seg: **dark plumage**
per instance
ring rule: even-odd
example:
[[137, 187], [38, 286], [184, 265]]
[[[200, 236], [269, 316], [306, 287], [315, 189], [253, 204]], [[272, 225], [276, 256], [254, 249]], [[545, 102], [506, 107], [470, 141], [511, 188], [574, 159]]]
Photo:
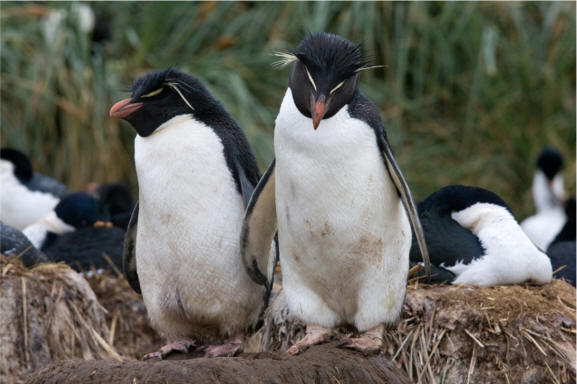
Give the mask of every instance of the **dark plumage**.
[[92, 268], [109, 270], [114, 272], [122, 270], [122, 261], [123, 241], [125, 233], [122, 229], [115, 227], [107, 228], [103, 227], [97, 228], [91, 227], [87, 227], [56, 237], [44, 251], [48, 258], [53, 262], [64, 262], [76, 270], [81, 271], [86, 271]]
[[576, 285], [576, 255], [577, 249], [575, 241], [561, 241], [563, 242], [558, 242], [550, 246], [547, 251], [547, 254], [551, 260], [553, 271], [562, 267], [564, 268], [554, 274], [556, 278], [564, 279], [575, 287]]
[[19, 230], [5, 224], [0, 221], [0, 250], [3, 255], [11, 257], [18, 256], [22, 262], [26, 267], [30, 267], [36, 264], [47, 261], [46, 257], [36, 248], [33, 245], [25, 235]]
[[304, 64], [315, 78], [319, 80], [324, 76], [328, 75], [336, 81], [335, 85], [344, 80], [354, 75], [357, 71], [366, 66], [368, 60], [362, 55], [360, 45], [351, 42], [337, 35], [329, 33], [319, 33], [309, 35], [301, 41], [292, 53]]
[[134, 206], [134, 201], [129, 190], [125, 185], [118, 183], [102, 183], [96, 190], [94, 194], [100, 201], [103, 206], [106, 207], [110, 215], [110, 221], [116, 226], [125, 230], [127, 228]]
[[81, 228], [92, 225], [98, 221], [108, 221], [110, 217], [109, 213], [106, 208], [98, 200], [83, 192], [77, 192], [67, 196], [58, 203], [54, 210], [56, 214], [63, 222], [76, 228]]
[[563, 278], [575, 287], [576, 283], [576, 202], [574, 197], [567, 199], [565, 206], [565, 210], [567, 217], [567, 221], [561, 231], [553, 241], [547, 250], [547, 254], [550, 258], [554, 270], [556, 270], [564, 266], [565, 267], [554, 275], [558, 278]]

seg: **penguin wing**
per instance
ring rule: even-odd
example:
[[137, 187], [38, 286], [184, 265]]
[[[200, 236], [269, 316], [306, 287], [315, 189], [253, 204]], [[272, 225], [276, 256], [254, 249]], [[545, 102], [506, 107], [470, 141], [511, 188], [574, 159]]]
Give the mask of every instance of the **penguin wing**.
[[248, 178], [246, 173], [243, 167], [237, 160], [235, 164], [237, 170], [238, 178], [242, 196], [245, 207], [247, 207], [249, 203], [251, 197], [254, 191], [254, 186]]
[[126, 232], [124, 240], [123, 255], [122, 266], [123, 264], [123, 272], [130, 285], [137, 293], [141, 294], [141, 290], [139, 280], [137, 273], [135, 249], [136, 249], [136, 241], [137, 227], [139, 208], [139, 203], [136, 201]]
[[[271, 164], [257, 185], [247, 207], [241, 233], [241, 256], [246, 269], [253, 282], [266, 286], [267, 298], [272, 286], [275, 266], [278, 259], [278, 244], [276, 237], [277, 225], [275, 199], [275, 159]], [[272, 247], [274, 240], [274, 249]], [[273, 257], [270, 255], [274, 252]]]
[[428, 249], [425, 240], [424, 234], [410, 190], [392, 153], [391, 149], [384, 134], [384, 130], [381, 130], [380, 134], [377, 134], [378, 143], [384, 158], [386, 167], [391, 177], [400, 196], [405, 209], [409, 218], [409, 220], [417, 241], [425, 267], [427, 277], [431, 276], [431, 268]]

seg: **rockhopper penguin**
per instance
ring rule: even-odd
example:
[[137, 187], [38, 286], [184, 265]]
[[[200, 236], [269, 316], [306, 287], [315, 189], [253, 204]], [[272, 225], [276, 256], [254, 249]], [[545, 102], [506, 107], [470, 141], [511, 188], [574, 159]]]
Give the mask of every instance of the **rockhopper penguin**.
[[110, 116], [124, 119], [132, 125], [137, 133], [135, 140], [135, 162], [139, 186], [139, 200], [128, 227], [125, 245], [124, 271], [134, 289], [141, 291], [152, 324], [171, 343], [144, 357], [163, 357], [170, 352], [224, 340], [225, 344], [208, 346], [205, 353], [209, 356], [233, 355], [239, 351], [247, 328], [255, 324], [264, 304], [267, 289], [250, 280], [241, 260], [239, 238], [245, 207], [260, 176], [255, 159], [240, 128], [219, 103], [196, 78], [170, 68], [149, 73], [134, 81], [131, 97], [115, 104], [110, 111]]
[[284, 293], [291, 313], [307, 324], [306, 336], [286, 351], [296, 355], [310, 345], [324, 341], [336, 326], [347, 324], [355, 326], [362, 336], [344, 341], [343, 346], [368, 353], [381, 348], [384, 326], [393, 324], [399, 319], [405, 295], [412, 225], [427, 261], [426, 248], [410, 192], [390, 149], [377, 107], [358, 90], [359, 72], [368, 68], [358, 46], [334, 34], [318, 33], [304, 38], [293, 52], [282, 54], [285, 64], [293, 64], [288, 87], [277, 116], [274, 138], [276, 159], [261, 180], [249, 204], [242, 233], [244, 262], [252, 277], [262, 282], [271, 263], [268, 251], [277, 223]]

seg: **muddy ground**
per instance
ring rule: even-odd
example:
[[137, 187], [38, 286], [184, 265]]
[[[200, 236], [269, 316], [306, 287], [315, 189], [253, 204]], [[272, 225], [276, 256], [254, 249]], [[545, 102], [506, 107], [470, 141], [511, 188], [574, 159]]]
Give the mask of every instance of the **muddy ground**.
[[406, 374], [381, 355], [365, 357], [360, 353], [337, 348], [337, 342], [312, 347], [297, 357], [290, 357], [282, 353], [243, 354], [234, 358], [199, 358], [186, 360], [148, 361], [137, 361], [121, 363], [106, 361], [71, 361], [47, 366], [28, 377], [26, 383], [32, 384], [67, 383], [80, 382], [84, 384], [97, 383], [206, 383], [239, 384], [276, 383], [280, 384], [307, 383], [367, 383], [400, 384], [411, 383]]

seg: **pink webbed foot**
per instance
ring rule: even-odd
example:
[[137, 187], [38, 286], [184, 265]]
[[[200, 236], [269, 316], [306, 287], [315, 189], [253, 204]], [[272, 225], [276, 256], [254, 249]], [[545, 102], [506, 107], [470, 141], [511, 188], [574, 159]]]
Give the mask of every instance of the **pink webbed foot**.
[[313, 345], [322, 343], [328, 340], [334, 333], [331, 328], [326, 328], [321, 326], [313, 325], [307, 325], [306, 330], [306, 335], [300, 340], [289, 348], [287, 349], [286, 353], [290, 355], [297, 355], [304, 351], [309, 347]]
[[196, 343], [192, 340], [188, 339], [184, 339], [173, 342], [162, 347], [156, 352], [149, 353], [143, 356], [143, 360], [146, 360], [154, 358], [164, 359], [167, 356], [175, 352], [179, 352], [186, 353], [196, 348]]
[[243, 347], [244, 335], [240, 334], [226, 340], [223, 344], [217, 345], [208, 345], [205, 349], [205, 357], [231, 357], [235, 356], [239, 354], [243, 351]]
[[382, 336], [384, 328], [382, 324], [364, 333], [358, 338], [353, 338], [347, 339], [338, 346], [344, 348], [352, 349], [361, 352], [365, 355], [373, 354], [378, 352], [382, 346], [383, 342]]

